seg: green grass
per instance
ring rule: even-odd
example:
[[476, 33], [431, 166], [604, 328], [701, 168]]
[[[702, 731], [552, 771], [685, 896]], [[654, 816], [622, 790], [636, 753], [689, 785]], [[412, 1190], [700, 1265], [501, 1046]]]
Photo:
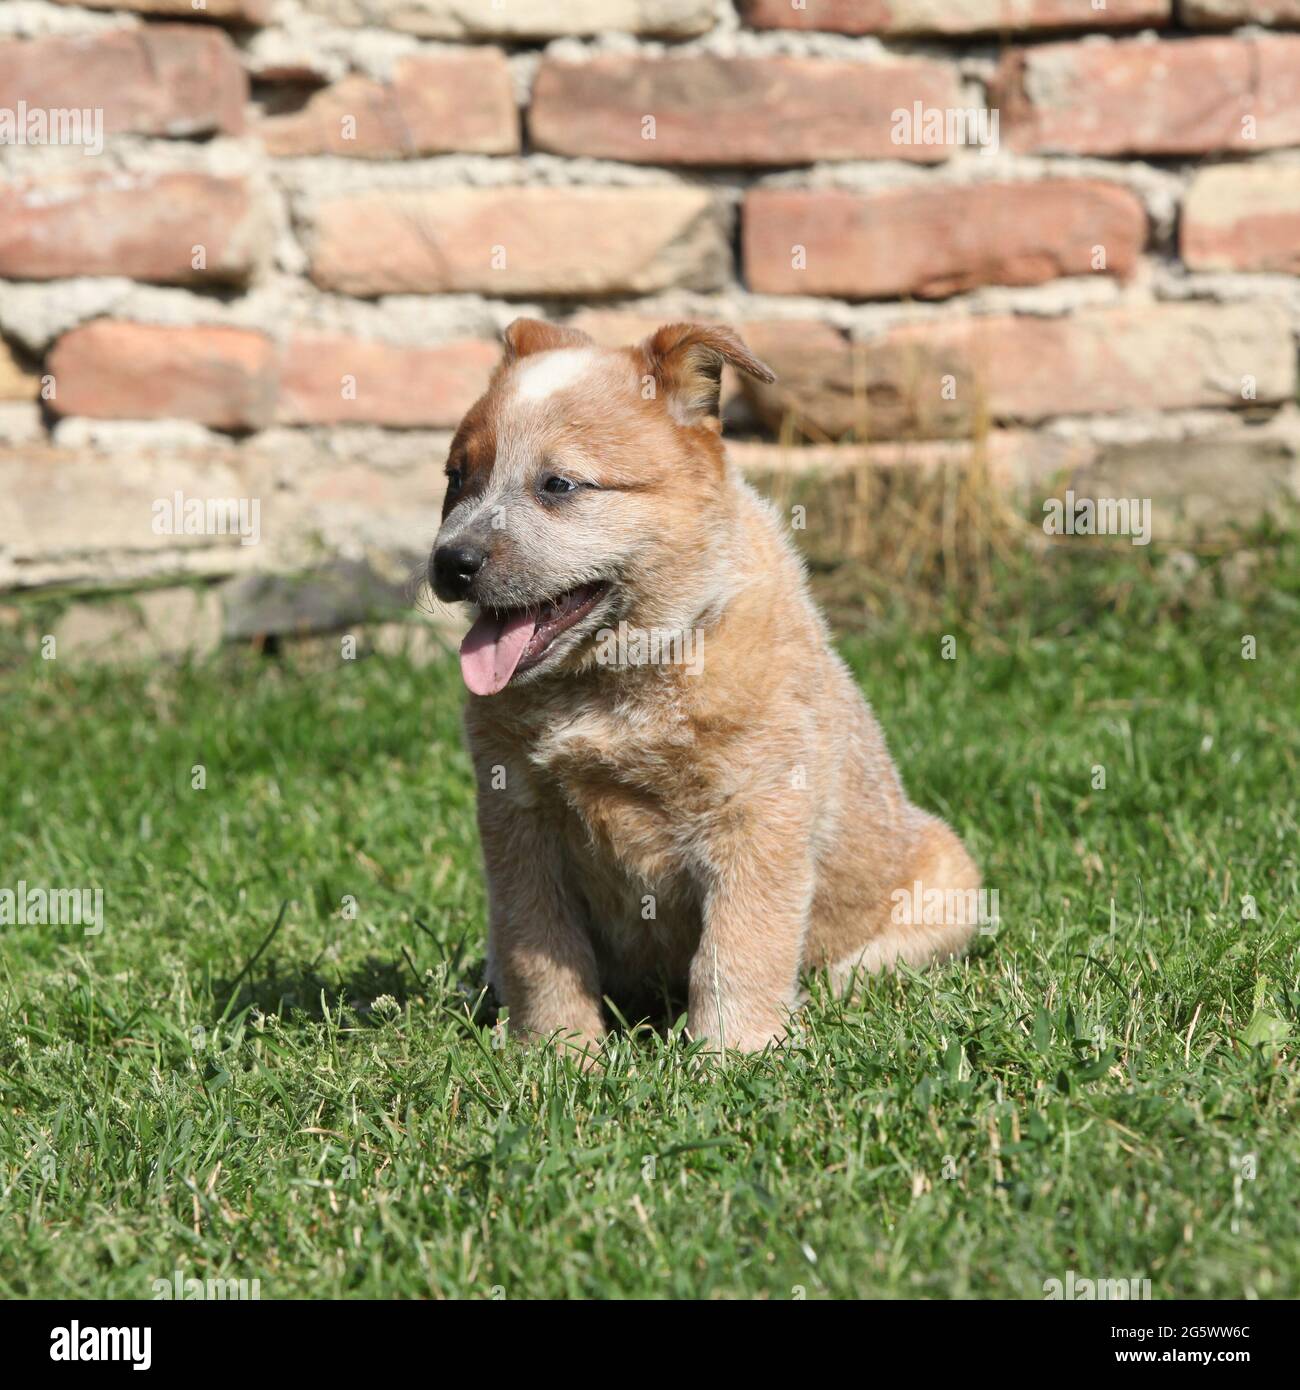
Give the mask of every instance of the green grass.
[[[1300, 1294], [1300, 1147], [1297, 1143], [1297, 545], [1282, 543], [1244, 593], [1161, 569], [1125, 546], [1007, 584], [997, 616], [915, 629], [899, 616], [844, 641], [915, 799], [956, 823], [1000, 894], [1002, 926], [963, 964], [880, 982], [850, 1005], [815, 990], [795, 1041], [781, 1053], [713, 1064], [680, 1038], [641, 1030], [612, 1044], [604, 1070], [587, 1075], [549, 1053], [497, 1048], [480, 987], [484, 905], [456, 669], [372, 656], [351, 662], [237, 655], [180, 670], [107, 672], [29, 660], [2, 675], [0, 884], [102, 887], [106, 928], [93, 938], [70, 926], [0, 927], [0, 1295], [148, 1297], [156, 1278], [258, 1278], [262, 1296], [1039, 1297], [1052, 1277], [1150, 1278], [1154, 1298]], [[956, 661], [940, 659], [942, 633], [958, 637]], [[1242, 634], [1256, 636], [1258, 658], [1242, 660]]]

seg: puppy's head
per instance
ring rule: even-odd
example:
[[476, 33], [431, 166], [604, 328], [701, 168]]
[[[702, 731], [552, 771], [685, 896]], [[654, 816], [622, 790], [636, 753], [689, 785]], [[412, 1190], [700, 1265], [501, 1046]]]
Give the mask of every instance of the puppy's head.
[[589, 636], [612, 620], [641, 617], [649, 626], [677, 614], [692, 573], [705, 564], [728, 500], [717, 405], [724, 362], [769, 382], [774, 376], [729, 329], [686, 324], [666, 325], [635, 349], [602, 350], [584, 333], [522, 318], [505, 330], [505, 354], [486, 392], [465, 417], [450, 447], [442, 524], [430, 560], [430, 578], [440, 600], [470, 602], [481, 611], [460, 651], [463, 675], [472, 694], [487, 695], [580, 665]]

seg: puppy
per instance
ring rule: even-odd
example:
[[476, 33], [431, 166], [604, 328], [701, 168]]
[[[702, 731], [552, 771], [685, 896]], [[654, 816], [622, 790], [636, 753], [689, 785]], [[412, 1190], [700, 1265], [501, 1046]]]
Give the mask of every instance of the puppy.
[[923, 892], [973, 899], [980, 875], [952, 830], [908, 801], [872, 713], [831, 644], [782, 521], [725, 460], [718, 409], [723, 363], [768, 382], [775, 378], [731, 330], [687, 324], [667, 325], [635, 349], [601, 350], [583, 333], [521, 318], [505, 332], [505, 353], [485, 395], [469, 410], [450, 447], [443, 518], [429, 565], [439, 599], [472, 603], [479, 613], [460, 650], [489, 902], [488, 977], [515, 1035], [587, 1047], [608, 1031], [602, 1000], [686, 999], [689, 1033], [718, 1049], [758, 1050], [785, 1034], [802, 970], [828, 968], [837, 986], [901, 960], [915, 966], [959, 952], [975, 924], [902, 911]]

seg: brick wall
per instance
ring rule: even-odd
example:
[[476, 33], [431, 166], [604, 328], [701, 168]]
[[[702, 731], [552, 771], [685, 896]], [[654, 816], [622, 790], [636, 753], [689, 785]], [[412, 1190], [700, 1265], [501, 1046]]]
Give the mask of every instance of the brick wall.
[[[0, 122], [11, 120], [0, 163], [0, 587], [131, 585], [196, 574], [249, 586], [256, 572], [421, 555], [433, 531], [447, 432], [485, 383], [501, 327], [521, 312], [573, 322], [613, 344], [680, 316], [732, 320], [782, 376], [773, 390], [728, 385], [728, 419], [746, 467], [799, 467], [851, 434], [888, 462], [956, 456], [974, 436], [1010, 480], [1131, 463], [1181, 511], [1209, 516], [1295, 492], [1300, 445], [1295, 398], [1300, 295], [1300, 0], [525, 0], [11, 0], [0, 8]], [[158, 532], [153, 507], [173, 495], [258, 497], [261, 539]], [[49, 143], [32, 121], [86, 109], [81, 143]], [[1179, 458], [1210, 460], [1180, 476]]]

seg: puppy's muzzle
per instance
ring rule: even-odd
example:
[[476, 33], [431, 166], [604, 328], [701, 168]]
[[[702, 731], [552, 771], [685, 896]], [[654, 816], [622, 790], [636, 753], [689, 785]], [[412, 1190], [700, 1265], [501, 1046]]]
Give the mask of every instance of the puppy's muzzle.
[[457, 601], [466, 597], [475, 578], [483, 567], [487, 558], [486, 550], [472, 544], [454, 543], [437, 547], [433, 552], [431, 567], [435, 591], [439, 599], [445, 602]]

